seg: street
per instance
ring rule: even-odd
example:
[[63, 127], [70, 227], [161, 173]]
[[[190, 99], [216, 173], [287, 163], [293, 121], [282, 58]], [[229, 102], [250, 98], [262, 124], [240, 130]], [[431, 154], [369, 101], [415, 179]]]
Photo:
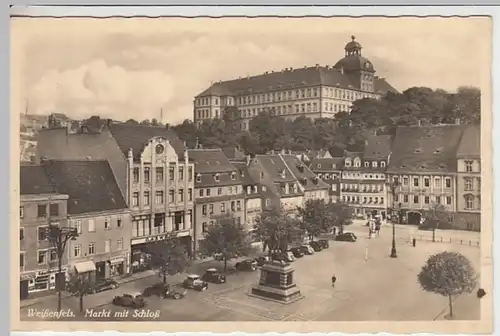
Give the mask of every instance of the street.
[[[289, 305], [284, 305], [248, 296], [249, 288], [258, 282], [259, 272], [238, 272], [228, 275], [226, 284], [210, 284], [206, 292], [189, 291], [184, 299], [177, 300], [148, 297], [146, 306], [139, 316], [134, 316], [134, 311], [114, 306], [110, 303], [114, 295], [130, 292], [141, 291], [148, 286], [160, 280], [155, 276], [125, 284], [118, 289], [85, 297], [85, 308], [108, 312], [112, 317], [86, 317], [78, 313], [78, 299], [70, 298], [64, 300], [63, 309], [71, 309], [77, 316], [69, 319], [111, 320], [208, 321], [381, 321], [410, 321], [443, 319], [447, 311], [448, 298], [420, 290], [417, 275], [427, 258], [432, 254], [446, 250], [460, 252], [469, 258], [479, 272], [479, 248], [467, 245], [424, 242], [414, 247], [408, 242], [398, 239], [397, 243], [398, 259], [389, 258], [392, 235], [386, 227], [379, 237], [367, 238], [367, 234], [362, 234], [363, 226], [355, 224], [345, 231], [359, 231], [357, 243], [341, 242], [331, 242], [329, 249], [299, 259], [293, 263], [295, 280], [305, 298]], [[457, 297], [454, 303], [455, 318], [472, 320], [480, 318], [480, 304], [474, 293]], [[32, 306], [21, 311], [24, 320], [37, 319], [27, 316], [27, 309], [54, 309], [55, 305], [43, 307], [42, 303], [38, 306]], [[222, 262], [212, 262], [198, 266], [198, 274], [204, 269], [215, 265], [222, 269]], [[170, 284], [180, 283], [183, 276], [176, 276], [169, 279]], [[330, 278], [334, 273], [338, 278], [336, 286], [332, 288]]]

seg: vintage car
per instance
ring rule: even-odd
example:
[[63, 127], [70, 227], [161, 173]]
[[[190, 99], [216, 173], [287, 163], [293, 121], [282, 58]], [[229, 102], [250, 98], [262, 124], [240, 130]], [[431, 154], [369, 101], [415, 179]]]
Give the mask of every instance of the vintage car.
[[225, 275], [221, 274], [217, 269], [213, 268], [208, 268], [202, 278], [201, 278], [203, 281], [210, 282], [218, 284], [226, 283], [226, 279]]
[[135, 292], [133, 293], [126, 293], [120, 296], [115, 296], [112, 301], [113, 304], [119, 306], [126, 307], [130, 307], [135, 309], [139, 309], [144, 307], [145, 305], [145, 301], [142, 295], [143, 294], [139, 292]]
[[300, 249], [304, 254], [305, 255], [311, 255], [315, 253], [315, 251], [310, 245], [306, 244], [299, 247]]
[[340, 241], [352, 242], [356, 242], [357, 241], [357, 237], [354, 233], [350, 232], [344, 232], [343, 234], [339, 235], [336, 236], [335, 240]]
[[321, 244], [317, 241], [313, 241], [308, 244], [313, 248], [315, 252], [319, 252], [323, 250], [323, 248], [322, 244]]
[[120, 286], [119, 285], [115, 280], [111, 279], [104, 279], [102, 280], [98, 280], [92, 288], [90, 288], [88, 293], [86, 294], [93, 294], [109, 290], [118, 288]]
[[329, 248], [330, 244], [329, 246], [329, 241], [326, 239], [320, 239], [319, 241], [318, 239], [318, 243], [323, 247], [321, 248], [325, 249]]
[[294, 257], [299, 258], [304, 256], [304, 252], [302, 251], [300, 247], [294, 247], [290, 249], [290, 252], [292, 252], [294, 256]]
[[179, 299], [184, 298], [187, 292], [185, 290], [183, 291], [178, 291], [171, 286], [172, 285], [162, 283], [158, 283], [146, 288], [143, 292], [143, 296], [146, 297], [153, 295], [157, 295], [161, 298], [166, 298]]
[[257, 270], [258, 264], [259, 263], [255, 260], [249, 259], [235, 263], [235, 268], [239, 271], [253, 271]]
[[187, 275], [185, 280], [184, 280], [182, 284], [184, 288], [197, 290], [198, 291], [204, 291], [208, 288], [208, 284], [206, 281], [202, 280], [200, 276], [195, 274], [189, 274], [191, 275]]
[[271, 258], [268, 256], [261, 256], [255, 259], [255, 262], [256, 260], [258, 266], [261, 266], [267, 263], [269, 263], [271, 262]]

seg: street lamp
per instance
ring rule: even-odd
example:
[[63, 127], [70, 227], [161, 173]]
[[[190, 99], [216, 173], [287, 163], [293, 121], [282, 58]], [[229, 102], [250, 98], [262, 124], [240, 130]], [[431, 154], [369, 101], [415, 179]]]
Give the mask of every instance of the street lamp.
[[76, 237], [78, 237], [78, 233], [76, 228], [65, 227], [61, 227], [57, 225], [52, 225], [52, 223], [49, 223], [48, 239], [53, 246], [56, 250], [58, 261], [58, 273], [56, 277], [56, 290], [58, 294], [58, 311], [61, 311], [61, 302], [62, 300], [61, 293], [64, 288], [65, 278], [62, 273], [62, 262], [64, 253], [66, 249], [67, 242], [70, 240], [76, 240]]
[[387, 187], [390, 188], [392, 196], [391, 209], [392, 231], [392, 243], [390, 257], [393, 258], [397, 258], [396, 242], [395, 233], [395, 221], [393, 220], [394, 210], [395, 192], [397, 188], [400, 184], [398, 180], [396, 179], [391, 180], [393, 181], [388, 181], [387, 183]]

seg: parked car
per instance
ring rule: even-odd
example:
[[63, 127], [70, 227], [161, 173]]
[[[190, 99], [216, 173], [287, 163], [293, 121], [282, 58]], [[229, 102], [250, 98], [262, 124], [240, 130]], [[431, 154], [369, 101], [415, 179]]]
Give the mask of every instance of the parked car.
[[193, 289], [199, 291], [203, 291], [207, 289], [208, 288], [208, 284], [206, 281], [202, 280], [200, 276], [195, 274], [191, 274], [186, 276], [186, 278], [183, 282], [183, 287], [187, 289]]
[[258, 263], [256, 260], [248, 259], [236, 263], [235, 266], [236, 269], [240, 271], [253, 271], [257, 270], [258, 264]]
[[313, 248], [315, 252], [319, 252], [323, 250], [323, 248], [322, 244], [321, 244], [317, 241], [311, 241], [309, 245]]
[[285, 258], [285, 261], [290, 262], [292, 262], [296, 260], [295, 256], [294, 256], [293, 252], [292, 252], [288, 250], [289, 251], [282, 252]]
[[300, 250], [305, 254], [303, 255], [311, 255], [315, 253], [314, 249], [309, 245], [307, 244], [305, 245], [300, 246]]
[[213, 268], [208, 268], [202, 278], [201, 278], [203, 281], [210, 282], [218, 284], [225, 283], [226, 279], [225, 275], [221, 274], [220, 273], [217, 269]]
[[116, 305], [124, 307], [130, 307], [135, 309], [139, 309], [144, 307], [145, 305], [145, 301], [142, 295], [142, 293], [136, 292], [132, 293], [126, 293], [120, 296], [115, 296], [112, 301], [113, 304]]
[[271, 258], [268, 256], [261, 256], [255, 259], [255, 262], [256, 260], [258, 266], [261, 266], [267, 263], [271, 262]]
[[300, 247], [294, 247], [290, 249], [290, 253], [291, 251], [295, 257], [298, 258], [302, 257], [304, 256], [304, 252], [302, 251]]
[[[224, 254], [222, 253], [215, 253], [213, 256], [215, 261], [223, 261], [224, 259]], [[228, 260], [231, 259], [239, 257], [239, 255], [237, 254], [227, 255]]]
[[146, 288], [142, 293], [144, 297], [147, 297], [152, 295], [156, 295], [162, 298], [166, 298], [179, 299], [184, 298], [187, 292], [185, 291], [179, 291], [172, 287], [171, 285], [162, 283], [158, 283]]
[[357, 241], [357, 237], [354, 233], [350, 232], [344, 232], [343, 234], [339, 235], [336, 236], [335, 240], [340, 241], [352, 242], [356, 242]]
[[324, 248], [322, 249], [326, 249], [330, 247], [329, 242], [327, 239], [321, 239], [319, 241], [318, 239], [318, 243]]
[[95, 286], [91, 289], [89, 294], [92, 294], [101, 292], [109, 290], [118, 288], [120, 286], [119, 285], [115, 280], [111, 279], [104, 279], [96, 282]]

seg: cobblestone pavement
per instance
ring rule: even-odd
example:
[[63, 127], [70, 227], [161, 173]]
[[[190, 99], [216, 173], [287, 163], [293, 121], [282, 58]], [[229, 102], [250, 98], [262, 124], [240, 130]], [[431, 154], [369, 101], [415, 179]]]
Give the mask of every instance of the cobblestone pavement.
[[[370, 239], [360, 236], [357, 243], [332, 242], [330, 248], [314, 255], [301, 258], [293, 263], [296, 282], [304, 296], [301, 300], [285, 305], [248, 296], [251, 286], [258, 282], [259, 272], [238, 272], [228, 276], [228, 283], [219, 285], [211, 284], [206, 292], [188, 291], [186, 298], [179, 300], [148, 298], [144, 314], [150, 313], [150, 317], [135, 316], [130, 309], [128, 316], [118, 316], [110, 319], [116, 320], [207, 321], [374, 321], [378, 320], [395, 321], [409, 321], [442, 319], [447, 312], [447, 298], [422, 291], [417, 281], [417, 274], [430, 254], [446, 250], [456, 251], [465, 254], [478, 269], [480, 249], [463, 245], [447, 244], [420, 244], [415, 247], [398, 240], [398, 258], [390, 258], [391, 238], [387, 229], [386, 234]], [[96, 307], [95, 311], [106, 310], [123, 315], [124, 308], [115, 307], [110, 304], [113, 295], [127, 291], [140, 290], [159, 280], [154, 277], [147, 280], [127, 284], [114, 291], [105, 292], [106, 299], [96, 299], [86, 298], [85, 307]], [[457, 319], [467, 319], [472, 320], [480, 318], [480, 303], [473, 293], [456, 298], [454, 305], [454, 312]], [[338, 279], [335, 288], [331, 287], [330, 279], [333, 273]], [[94, 320], [109, 320], [109, 318], [90, 318]], [[80, 315], [76, 319], [86, 319]]]

